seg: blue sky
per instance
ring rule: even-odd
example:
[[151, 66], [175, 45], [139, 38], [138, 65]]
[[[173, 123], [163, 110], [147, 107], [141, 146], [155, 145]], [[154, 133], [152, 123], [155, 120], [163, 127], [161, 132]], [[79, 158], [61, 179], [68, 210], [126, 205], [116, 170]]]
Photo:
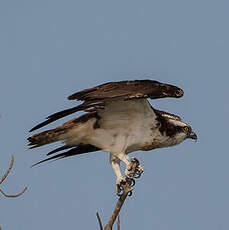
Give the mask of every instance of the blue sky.
[[[197, 143], [188, 140], [176, 147], [145, 152], [138, 152], [131, 154], [138, 158], [145, 169], [144, 175], [136, 183], [132, 197], [128, 198], [121, 213], [121, 229], [200, 230], [229, 229], [228, 214], [229, 208], [228, 160], [228, 123], [229, 109], [228, 105], [229, 59], [228, 1], [195, 0], [191, 1], [170, 0], [156, 1], [138, 0], [114, 1], [101, 0], [95, 1], [25, 0], [18, 1], [0, 1], [0, 95], [1, 99], [0, 114], [1, 138], [0, 171], [2, 175], [8, 166], [11, 154], [15, 153], [15, 163], [13, 171], [1, 187], [8, 193], [17, 193], [25, 184], [30, 187], [23, 197], [12, 199], [0, 198], [0, 224], [4, 230], [25, 229], [97, 229], [98, 225], [95, 214], [98, 210], [104, 223], [108, 220], [117, 198], [115, 194], [115, 178], [108, 161], [109, 155], [105, 153], [88, 154], [30, 168], [32, 164], [44, 158], [46, 153], [54, 147], [49, 146], [34, 150], [28, 150], [26, 140], [32, 127], [49, 115], [60, 110], [73, 106], [77, 102], [67, 101], [66, 97], [79, 90], [106, 82], [128, 79], [152, 79], [176, 85], [184, 89], [185, 95], [180, 99], [163, 99], [150, 101], [155, 108], [175, 113], [191, 124], [199, 138]], [[48, 127], [53, 127], [64, 122], [60, 121]]]

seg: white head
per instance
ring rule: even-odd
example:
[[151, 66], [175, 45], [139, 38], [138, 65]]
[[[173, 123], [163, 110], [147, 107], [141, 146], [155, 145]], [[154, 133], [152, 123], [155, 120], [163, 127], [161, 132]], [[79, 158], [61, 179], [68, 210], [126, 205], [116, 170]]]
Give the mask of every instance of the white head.
[[157, 110], [157, 117], [160, 125], [159, 130], [164, 137], [166, 136], [167, 137], [165, 142], [164, 145], [166, 146], [170, 146], [179, 144], [186, 139], [189, 138], [196, 140], [197, 140], [197, 136], [192, 130], [191, 126], [186, 123], [183, 122], [180, 117], [177, 116], [172, 114]]

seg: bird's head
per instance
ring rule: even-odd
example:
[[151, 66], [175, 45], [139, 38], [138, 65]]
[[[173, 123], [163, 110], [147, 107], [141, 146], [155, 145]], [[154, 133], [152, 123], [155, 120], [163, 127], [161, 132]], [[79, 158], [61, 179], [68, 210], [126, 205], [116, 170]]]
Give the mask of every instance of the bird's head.
[[169, 141], [168, 146], [180, 144], [182, 142], [186, 139], [190, 139], [189, 138], [194, 140], [197, 141], [197, 136], [190, 125], [182, 121], [181, 118], [175, 115], [168, 113], [160, 111], [155, 112], [159, 115], [160, 123], [161, 124], [159, 129], [161, 133], [169, 138]]
[[197, 137], [196, 133], [192, 130], [192, 128], [189, 124], [185, 123], [184, 122], [180, 120], [168, 119], [168, 131], [170, 131], [170, 135], [174, 142], [176, 142], [173, 144], [178, 144], [185, 140], [185, 139], [189, 139], [189, 138], [194, 140], [197, 141]]

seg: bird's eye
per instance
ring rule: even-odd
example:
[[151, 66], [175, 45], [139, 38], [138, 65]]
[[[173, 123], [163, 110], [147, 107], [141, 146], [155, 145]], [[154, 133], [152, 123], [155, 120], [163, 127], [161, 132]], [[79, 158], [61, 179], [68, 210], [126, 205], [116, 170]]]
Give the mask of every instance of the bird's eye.
[[191, 128], [189, 126], [185, 126], [184, 129], [185, 132], [191, 132]]

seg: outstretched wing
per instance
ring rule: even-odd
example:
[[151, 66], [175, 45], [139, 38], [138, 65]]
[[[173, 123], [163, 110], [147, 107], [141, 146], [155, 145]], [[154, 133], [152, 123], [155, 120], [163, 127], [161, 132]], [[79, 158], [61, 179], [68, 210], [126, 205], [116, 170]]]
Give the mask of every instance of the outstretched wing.
[[103, 108], [109, 101], [118, 100], [127, 100], [145, 98], [158, 99], [156, 98], [173, 97], [178, 98], [183, 96], [184, 93], [183, 90], [175, 86], [151, 80], [134, 80], [136, 81], [131, 81], [111, 82], [107, 83], [75, 93], [68, 97], [69, 100], [79, 100], [84, 101], [82, 104], [75, 107], [58, 112], [47, 117], [47, 120], [39, 124], [29, 131], [33, 131], [46, 125], [50, 123], [73, 113], [84, 110], [84, 111], [91, 110], [99, 110]]
[[68, 97], [69, 100], [93, 101], [109, 100], [110, 99], [121, 98], [125, 100], [136, 98], [151, 98], [151, 99], [167, 97], [179, 97], [183, 96], [183, 90], [175, 86], [150, 80], [134, 80], [136, 81], [131, 81], [111, 82], [107, 83], [75, 93]]

